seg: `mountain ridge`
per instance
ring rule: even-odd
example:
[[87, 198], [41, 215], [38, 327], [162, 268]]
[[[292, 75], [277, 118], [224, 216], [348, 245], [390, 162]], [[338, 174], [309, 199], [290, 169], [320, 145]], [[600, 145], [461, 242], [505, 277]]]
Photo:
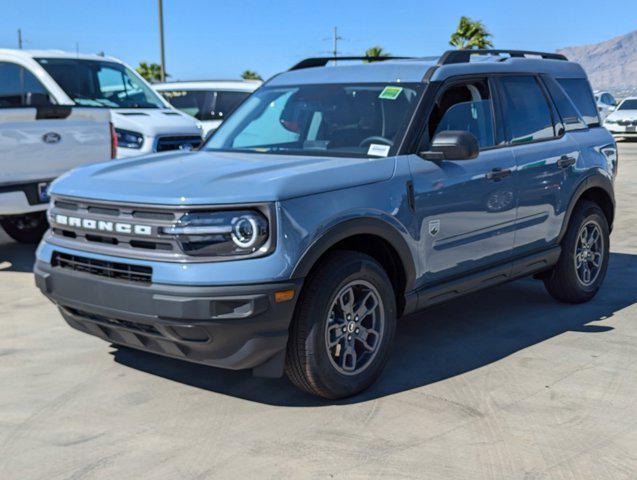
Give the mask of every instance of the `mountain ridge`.
[[614, 91], [637, 88], [637, 30], [630, 32], [599, 43], [561, 48], [557, 52], [566, 55], [568, 59], [580, 63], [587, 73], [594, 88]]

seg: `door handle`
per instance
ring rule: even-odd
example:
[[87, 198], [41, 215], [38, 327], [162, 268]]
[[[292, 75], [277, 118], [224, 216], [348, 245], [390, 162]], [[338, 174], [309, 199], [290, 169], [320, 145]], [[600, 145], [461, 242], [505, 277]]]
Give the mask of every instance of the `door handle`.
[[488, 180], [499, 181], [511, 175], [513, 170], [509, 169], [494, 168], [489, 172], [485, 175], [486, 179]]
[[576, 161], [576, 158], [571, 156], [565, 155], [563, 155], [557, 162], [558, 167], [561, 168], [567, 168], [573, 165], [575, 165]]

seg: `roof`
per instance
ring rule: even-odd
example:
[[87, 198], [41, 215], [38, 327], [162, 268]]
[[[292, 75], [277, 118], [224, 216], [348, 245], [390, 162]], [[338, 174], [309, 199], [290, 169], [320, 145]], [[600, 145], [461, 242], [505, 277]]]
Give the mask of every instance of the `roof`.
[[9, 55], [21, 58], [31, 59], [32, 58], [69, 58], [86, 60], [107, 61], [122, 63], [121, 61], [113, 57], [97, 55], [98, 54], [86, 54], [73, 52], [69, 52], [61, 50], [30, 50], [8, 49], [0, 49], [0, 55]]
[[417, 83], [427, 81], [443, 81], [452, 76], [472, 74], [501, 73], [543, 73], [565, 78], [586, 77], [585, 72], [579, 64], [570, 61], [554, 59], [509, 57], [491, 55], [472, 57], [471, 62], [440, 65], [440, 60], [422, 59], [386, 60], [381, 62], [363, 63], [340, 62], [336, 65], [330, 65], [293, 70], [277, 75], [267, 82], [267, 86], [276, 86], [305, 84], [344, 83], [393, 83], [400, 82]]
[[189, 90], [216, 90], [239, 91], [251, 92], [257, 89], [263, 83], [259, 81], [229, 80], [202, 80], [198, 81], [180, 81], [155, 84], [152, 87], [159, 91], [180, 89]]

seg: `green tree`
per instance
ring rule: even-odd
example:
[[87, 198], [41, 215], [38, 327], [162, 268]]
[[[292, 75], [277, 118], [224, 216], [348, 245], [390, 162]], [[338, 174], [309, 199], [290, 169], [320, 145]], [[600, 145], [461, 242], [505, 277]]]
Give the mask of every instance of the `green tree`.
[[390, 56], [391, 54], [385, 51], [382, 46], [375, 46], [368, 48], [365, 52], [365, 56], [370, 58], [370, 60], [364, 60], [367, 62], [372, 62], [377, 61], [372, 59], [373, 58], [384, 57]]
[[[143, 78], [149, 82], [153, 83], [161, 81], [161, 65], [154, 63], [140, 62], [140, 63], [136, 70]], [[166, 74], [166, 78], [170, 75]]]
[[477, 48], [478, 49], [482, 49], [493, 48], [493, 43], [488, 39], [493, 35], [487, 31], [485, 25], [480, 21], [473, 21], [470, 17], [462, 16], [460, 20], [456, 31], [451, 36], [449, 44], [461, 50]]
[[241, 78], [245, 80], [262, 80], [262, 78], [259, 74], [254, 71], [250, 70], [246, 70], [241, 74]]

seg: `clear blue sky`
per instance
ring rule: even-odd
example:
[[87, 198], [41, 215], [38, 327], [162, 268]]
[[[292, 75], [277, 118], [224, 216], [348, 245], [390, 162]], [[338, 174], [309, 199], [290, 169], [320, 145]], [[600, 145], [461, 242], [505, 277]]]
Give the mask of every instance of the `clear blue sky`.
[[[290, 66], [301, 58], [324, 54], [331, 49], [331, 29], [337, 25], [342, 38], [340, 49], [343, 54], [361, 54], [368, 46], [381, 45], [394, 55], [433, 55], [444, 50], [461, 14], [482, 20], [493, 34], [495, 47], [554, 51], [560, 47], [598, 42], [637, 29], [637, 1], [606, 2], [589, 0], [514, 1], [424, 0], [295, 0], [164, 0], [167, 72], [175, 79], [236, 78], [244, 69], [252, 69], [267, 77]], [[82, 52], [91, 53], [103, 51], [134, 66], [143, 61], [159, 62], [157, 0], [0, 0], [0, 47], [16, 47], [17, 28], [22, 28], [27, 48], [54, 48], [74, 51], [78, 41]]]

